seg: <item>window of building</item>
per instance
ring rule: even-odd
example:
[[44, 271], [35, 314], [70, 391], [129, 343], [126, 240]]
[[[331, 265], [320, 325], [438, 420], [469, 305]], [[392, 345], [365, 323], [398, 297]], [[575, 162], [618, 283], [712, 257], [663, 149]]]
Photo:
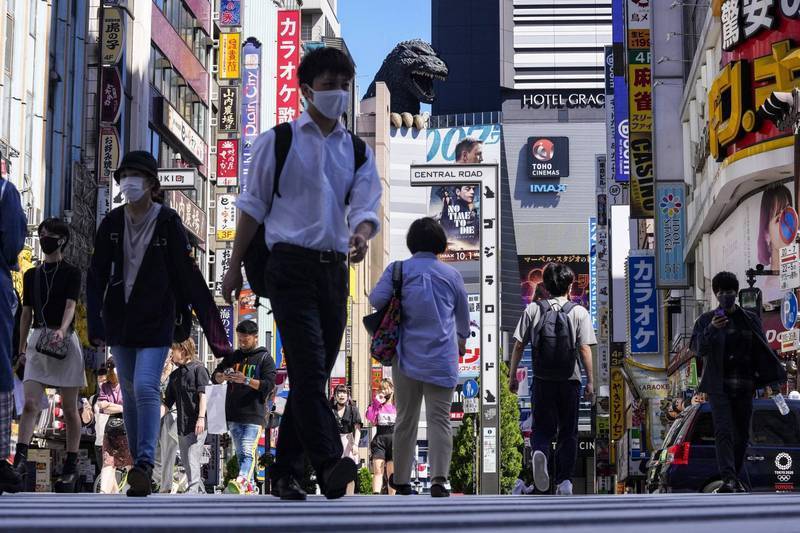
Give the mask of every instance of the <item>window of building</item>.
[[[14, 33], [14, 18], [12, 12], [8, 10], [6, 20], [6, 37], [4, 53], [5, 55], [5, 72], [11, 75], [13, 72], [13, 65]], [[8, 9], [14, 9], [12, 7]]]
[[301, 21], [301, 41], [312, 41], [312, 32], [314, 23], [312, 14], [302, 14]]
[[25, 176], [30, 177], [32, 174], [32, 155], [33, 133], [33, 95], [30, 91], [26, 93], [25, 108], [25, 119], [26, 123], [25, 142], [24, 169], [23, 171]]
[[160, 9], [171, 25], [186, 44], [190, 48], [197, 59], [207, 68], [207, 52], [205, 46], [205, 40], [206, 33], [198, 25], [197, 20], [189, 9], [182, 0], [154, 0], [156, 6]]
[[36, 33], [36, 27], [37, 15], [39, 0], [31, 0], [31, 8], [29, 14], [29, 26], [28, 31], [31, 36], [35, 37]]
[[331, 38], [335, 37], [335, 35], [332, 27], [328, 19], [326, 17], [325, 20], [325, 37], [327, 38]]

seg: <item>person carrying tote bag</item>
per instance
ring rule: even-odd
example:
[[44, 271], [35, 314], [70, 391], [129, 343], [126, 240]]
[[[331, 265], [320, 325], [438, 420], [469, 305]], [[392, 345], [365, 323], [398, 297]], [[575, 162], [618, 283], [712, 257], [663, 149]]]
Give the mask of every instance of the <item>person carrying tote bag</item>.
[[[393, 443], [394, 474], [389, 477], [389, 485], [401, 495], [413, 494], [410, 478], [416, 442], [421, 403], [425, 399], [432, 485], [430, 494], [435, 497], [449, 497], [449, 491], [446, 487], [452, 452], [452, 436], [449, 416], [453, 390], [457, 382], [459, 356], [466, 352], [466, 339], [470, 336], [469, 311], [466, 291], [462, 277], [454, 268], [438, 260], [436, 256], [446, 251], [447, 238], [442, 227], [433, 218], [421, 218], [412, 223], [407, 236], [407, 245], [413, 257], [403, 262], [402, 293], [402, 319], [399, 323], [399, 332], [392, 372], [397, 413]], [[370, 295], [370, 304], [380, 310], [394, 297], [393, 281], [394, 265], [390, 265]]]

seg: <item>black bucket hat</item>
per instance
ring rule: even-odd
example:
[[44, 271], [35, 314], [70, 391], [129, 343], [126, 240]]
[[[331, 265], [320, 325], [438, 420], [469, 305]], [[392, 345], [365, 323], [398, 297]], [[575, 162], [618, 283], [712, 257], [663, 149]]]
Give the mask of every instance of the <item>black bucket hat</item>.
[[152, 154], [146, 151], [133, 151], [126, 153], [118, 168], [114, 173], [114, 180], [120, 182], [120, 172], [124, 170], [135, 170], [143, 172], [147, 176], [153, 178], [158, 179], [158, 164]]

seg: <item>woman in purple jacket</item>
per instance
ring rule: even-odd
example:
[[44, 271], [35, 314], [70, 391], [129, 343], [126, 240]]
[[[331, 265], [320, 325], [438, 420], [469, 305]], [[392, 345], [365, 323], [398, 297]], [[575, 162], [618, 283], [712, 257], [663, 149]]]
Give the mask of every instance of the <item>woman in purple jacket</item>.
[[[402, 316], [397, 354], [392, 370], [397, 410], [397, 418], [394, 434], [394, 475], [389, 478], [390, 485], [401, 495], [411, 494], [410, 475], [415, 447], [421, 403], [425, 399], [432, 485], [430, 494], [434, 497], [449, 497], [447, 483], [452, 452], [452, 435], [449, 416], [453, 391], [457, 382], [459, 356], [466, 352], [466, 340], [470, 335], [469, 312], [466, 291], [462, 277], [454, 268], [439, 261], [436, 256], [446, 251], [447, 238], [442, 227], [433, 218], [422, 218], [412, 223], [407, 236], [407, 245], [412, 254], [411, 258], [403, 262], [402, 300]], [[389, 265], [370, 296], [370, 303], [377, 309], [383, 308], [391, 299], [393, 265]]]

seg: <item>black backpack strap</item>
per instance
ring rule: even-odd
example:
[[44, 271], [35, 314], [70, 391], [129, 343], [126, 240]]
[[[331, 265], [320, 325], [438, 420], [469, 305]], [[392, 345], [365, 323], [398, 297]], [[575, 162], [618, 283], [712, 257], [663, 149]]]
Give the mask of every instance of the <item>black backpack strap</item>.
[[539, 317], [538, 321], [535, 326], [530, 328], [529, 332], [531, 343], [532, 348], [535, 347], [536, 337], [541, 330], [544, 324], [544, 314], [552, 308], [548, 300], [545, 299], [534, 302], [539, 309]]
[[568, 315], [571, 311], [572, 309], [576, 307], [577, 303], [576, 305], [574, 302], [569, 301], [561, 307], [561, 311], [566, 314]]
[[280, 190], [280, 178], [288, 156], [291, 147], [293, 134], [292, 126], [291, 122], [285, 122], [274, 127], [275, 137], [274, 149], [275, 161], [275, 171], [273, 179], [273, 190], [272, 197], [281, 197]]
[[[357, 135], [350, 131], [348, 131], [352, 141], [354, 154], [354, 175], [366, 163], [367, 157], [367, 146], [364, 140]], [[345, 205], [349, 205], [350, 203], [352, 189], [348, 191], [345, 200]]]

